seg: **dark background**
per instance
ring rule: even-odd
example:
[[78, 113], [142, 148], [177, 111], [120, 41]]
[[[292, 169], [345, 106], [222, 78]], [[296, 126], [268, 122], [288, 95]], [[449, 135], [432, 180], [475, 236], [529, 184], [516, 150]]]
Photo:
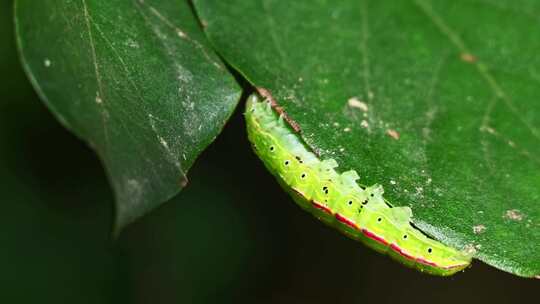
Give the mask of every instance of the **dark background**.
[[432, 277], [407, 269], [326, 227], [304, 212], [289, 199], [252, 153], [247, 142], [240, 107], [216, 142], [203, 153], [190, 173], [190, 184], [179, 196], [127, 229], [117, 241], [111, 238], [114, 199], [99, 160], [87, 146], [60, 126], [37, 97], [22, 71], [17, 57], [13, 34], [11, 0], [0, 0], [0, 202], [0, 303], [261, 303], [383, 303], [408, 301], [422, 303], [488, 302], [492, 303], [537, 302], [538, 281], [519, 278], [477, 262], [465, 272], [450, 278]]

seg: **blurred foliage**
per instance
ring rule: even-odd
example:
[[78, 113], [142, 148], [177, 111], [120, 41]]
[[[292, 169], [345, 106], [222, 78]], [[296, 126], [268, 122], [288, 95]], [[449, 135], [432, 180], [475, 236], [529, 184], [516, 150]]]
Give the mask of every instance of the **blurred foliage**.
[[433, 278], [405, 268], [322, 225], [298, 208], [283, 192], [250, 151], [245, 135], [241, 113], [237, 112], [223, 133], [194, 166], [192, 181], [180, 195], [127, 229], [117, 242], [110, 238], [114, 198], [103, 169], [93, 152], [61, 126], [42, 104], [25, 78], [17, 58], [12, 33], [10, 1], [1, 1], [0, 6], [0, 103], [0, 188], [2, 207], [0, 218], [0, 303], [333, 303], [394, 303], [398, 301], [413, 301], [417, 303], [451, 303], [483, 300], [490, 303], [535, 302], [537, 295], [537, 282], [518, 278], [478, 263], [465, 273], [449, 279]]

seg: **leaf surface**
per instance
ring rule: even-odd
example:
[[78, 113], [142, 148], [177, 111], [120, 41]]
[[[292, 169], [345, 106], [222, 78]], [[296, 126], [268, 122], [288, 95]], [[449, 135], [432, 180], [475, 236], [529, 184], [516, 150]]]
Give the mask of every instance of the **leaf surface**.
[[324, 158], [336, 158], [342, 170], [354, 169], [359, 172], [362, 184], [382, 183], [388, 200], [396, 206], [412, 206], [415, 224], [425, 232], [447, 244], [473, 252], [475, 257], [498, 268], [521, 276], [532, 277], [540, 275], [540, 107], [538, 100], [540, 75], [540, 29], [537, 25], [540, 3], [532, 1], [368, 1], [346, 0], [337, 2], [328, 0], [308, 1], [223, 1], [195, 0], [195, 7], [210, 39], [222, 56], [255, 86], [267, 89], [302, 130], [301, 137]]
[[16, 6], [16, 23], [18, 44], [27, 73], [41, 97], [61, 122], [95, 149], [105, 166], [115, 191], [117, 202], [116, 231], [178, 193], [188, 182], [187, 173], [196, 158], [216, 137], [233, 111], [240, 97], [240, 89], [231, 75], [210, 48], [187, 1], [182, 0], [110, 1], [42, 1], [20, 0]]

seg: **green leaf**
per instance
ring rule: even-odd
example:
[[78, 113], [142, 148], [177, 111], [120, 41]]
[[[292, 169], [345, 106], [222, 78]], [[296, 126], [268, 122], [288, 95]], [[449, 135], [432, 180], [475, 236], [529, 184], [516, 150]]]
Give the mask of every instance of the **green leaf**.
[[231, 114], [240, 96], [240, 90], [234, 79], [209, 47], [188, 2], [183, 0], [125, 1], [42, 1], [18, 0], [16, 7], [17, 39], [27, 73], [41, 97], [64, 125], [86, 141], [96, 150], [105, 166], [115, 191], [117, 202], [116, 231], [175, 195], [187, 182], [187, 172], [196, 158], [215, 138]]
[[540, 275], [540, 131], [539, 74], [540, 29], [536, 25], [535, 12], [540, 11], [540, 3], [525, 1], [360, 1], [356, 0], [338, 1], [226, 1], [196, 0], [195, 6], [211, 40], [223, 57], [255, 86], [268, 89], [293, 120], [299, 124], [304, 140], [324, 158], [336, 158], [342, 170], [357, 169], [364, 184], [381, 183], [386, 191], [386, 196], [393, 205], [411, 205], [414, 215], [414, 223], [427, 233], [447, 244], [473, 252], [475, 257], [498, 268], [521, 276], [532, 277]]

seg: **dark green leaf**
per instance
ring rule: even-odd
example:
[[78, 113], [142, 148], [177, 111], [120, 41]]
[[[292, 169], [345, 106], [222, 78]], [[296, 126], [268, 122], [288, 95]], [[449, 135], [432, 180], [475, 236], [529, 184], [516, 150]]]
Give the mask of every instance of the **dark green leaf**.
[[41, 1], [19, 0], [16, 7], [17, 38], [27, 72], [39, 94], [61, 122], [95, 149], [104, 163], [117, 197], [117, 230], [154, 208], [176, 194], [187, 182], [186, 174], [197, 156], [217, 135], [232, 112], [239, 98], [239, 88], [220, 60], [210, 49], [188, 3], [184, 0], [124, 1]]
[[380, 183], [385, 187], [387, 197], [394, 205], [409, 205], [413, 208], [415, 224], [427, 233], [447, 244], [473, 251], [476, 258], [496, 267], [521, 276], [532, 277], [540, 275], [540, 105], [538, 101], [540, 74], [540, 30], [537, 24], [540, 3], [533, 1], [329, 1], [222, 1], [196, 0], [195, 6], [211, 40], [219, 52], [255, 86], [266, 88], [300, 126], [305, 141], [325, 158], [336, 158], [342, 170], [357, 169], [364, 184]]

